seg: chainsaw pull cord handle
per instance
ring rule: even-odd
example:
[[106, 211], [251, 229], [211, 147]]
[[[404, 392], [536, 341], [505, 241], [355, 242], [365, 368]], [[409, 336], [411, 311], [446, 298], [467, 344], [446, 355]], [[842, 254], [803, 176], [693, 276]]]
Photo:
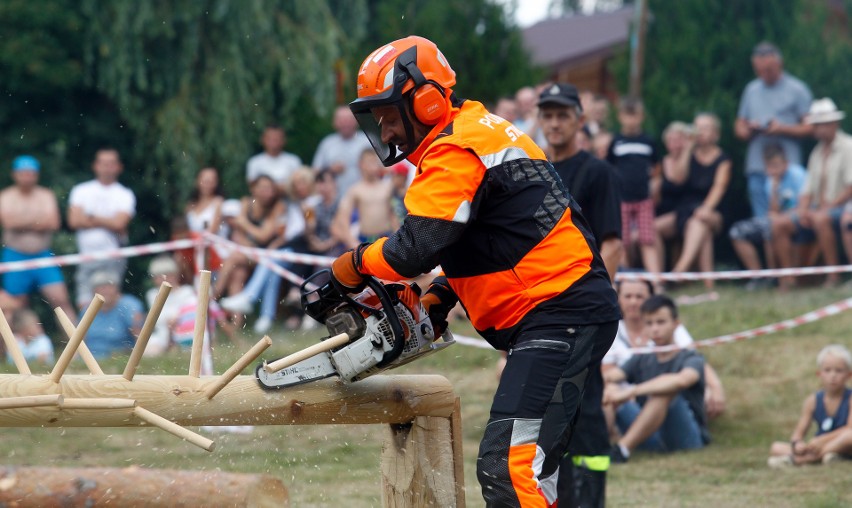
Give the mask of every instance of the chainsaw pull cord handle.
[[385, 352], [382, 359], [377, 365], [377, 367], [384, 367], [401, 356], [403, 351], [405, 338], [403, 328], [398, 316], [395, 310], [395, 306], [386, 288], [379, 280], [371, 276], [366, 278], [366, 282], [367, 286], [374, 290], [381, 303], [394, 336], [394, 343], [391, 351]]

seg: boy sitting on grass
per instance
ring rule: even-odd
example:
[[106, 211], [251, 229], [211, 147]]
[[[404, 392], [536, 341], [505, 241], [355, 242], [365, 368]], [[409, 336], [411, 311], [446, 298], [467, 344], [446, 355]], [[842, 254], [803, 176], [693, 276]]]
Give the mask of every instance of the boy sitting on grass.
[[[604, 380], [608, 383], [604, 393], [603, 403], [618, 407], [616, 418], [622, 436], [611, 451], [611, 462], [622, 463], [628, 460], [632, 451], [638, 448], [661, 452], [701, 448], [710, 442], [704, 401], [705, 384], [703, 356], [694, 350], [675, 349], [671, 351], [633, 355], [622, 367], [613, 367], [604, 372]], [[670, 297], [663, 295], [653, 295], [640, 306], [648, 336], [656, 346], [674, 345], [674, 332], [679, 324], [677, 307]], [[618, 384], [625, 381], [632, 384], [625, 387]]]
[[[851, 389], [846, 386], [852, 374], [852, 354], [843, 345], [829, 345], [822, 349], [817, 357], [818, 369], [817, 373], [822, 389], [806, 398], [802, 407], [801, 415], [789, 442], [774, 442], [771, 447], [768, 465], [774, 468], [780, 468], [811, 463], [831, 463], [852, 455], [852, 425], [849, 418]], [[815, 436], [809, 441], [803, 440], [812, 420], [816, 423], [817, 429]]]
[[[27, 361], [34, 361], [44, 365], [54, 362], [54, 349], [51, 341], [45, 334], [38, 316], [36, 313], [29, 309], [22, 309], [15, 312], [12, 316], [12, 329], [20, 350]], [[10, 363], [14, 363], [11, 354], [7, 354], [7, 359]]]

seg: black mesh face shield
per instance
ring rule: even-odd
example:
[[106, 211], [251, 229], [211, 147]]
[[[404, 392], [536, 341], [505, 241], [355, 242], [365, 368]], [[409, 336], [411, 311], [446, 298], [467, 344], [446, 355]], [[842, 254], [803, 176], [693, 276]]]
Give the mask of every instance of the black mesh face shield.
[[[413, 128], [406, 112], [405, 105], [407, 101], [404, 97], [393, 103], [365, 106], [364, 110], [358, 111], [352, 104], [350, 107], [360, 127], [366, 135], [384, 166], [388, 167], [404, 159], [415, 149]], [[384, 105], [396, 108], [404, 125], [407, 141], [404, 152], [398, 145], [382, 142], [382, 117], [372, 109]]]
[[[404, 159], [416, 149], [413, 126], [407, 112], [408, 95], [402, 92], [403, 87], [411, 78], [404, 69], [396, 65], [389, 72], [393, 73], [391, 87], [377, 95], [355, 99], [349, 106], [361, 128], [369, 140], [384, 166], [390, 166]], [[391, 106], [396, 108], [403, 123], [407, 140], [405, 150], [391, 143], [382, 142], [382, 117], [375, 113], [374, 109], [383, 106]]]

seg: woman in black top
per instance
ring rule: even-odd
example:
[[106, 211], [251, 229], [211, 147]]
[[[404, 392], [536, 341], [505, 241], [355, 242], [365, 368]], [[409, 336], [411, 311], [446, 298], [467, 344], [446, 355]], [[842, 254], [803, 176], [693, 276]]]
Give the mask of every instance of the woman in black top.
[[[685, 156], [678, 159], [669, 191], [675, 190], [677, 197], [667, 204], [671, 209], [658, 217], [656, 222], [658, 234], [664, 238], [683, 236], [683, 246], [681, 254], [673, 268], [672, 272], [684, 272], [690, 270], [697, 259], [700, 271], [713, 271], [713, 234], [721, 229], [722, 217], [717, 208], [729, 185], [731, 169], [731, 161], [718, 145], [720, 123], [716, 116], [709, 113], [701, 113], [695, 117], [695, 137], [684, 175], [677, 170], [683, 171]], [[713, 281], [704, 281], [708, 289], [713, 289]]]

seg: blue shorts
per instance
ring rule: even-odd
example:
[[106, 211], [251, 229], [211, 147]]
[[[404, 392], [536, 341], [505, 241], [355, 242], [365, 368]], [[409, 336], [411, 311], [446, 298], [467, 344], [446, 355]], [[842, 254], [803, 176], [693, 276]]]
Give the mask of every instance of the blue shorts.
[[[44, 286], [64, 282], [60, 269], [56, 266], [11, 272], [3, 273], [3, 287], [10, 295], [15, 296], [25, 295], [36, 289], [40, 288]], [[54, 255], [47, 250], [33, 254], [22, 253], [6, 247], [2, 252], [2, 262], [9, 262], [38, 259]]]

